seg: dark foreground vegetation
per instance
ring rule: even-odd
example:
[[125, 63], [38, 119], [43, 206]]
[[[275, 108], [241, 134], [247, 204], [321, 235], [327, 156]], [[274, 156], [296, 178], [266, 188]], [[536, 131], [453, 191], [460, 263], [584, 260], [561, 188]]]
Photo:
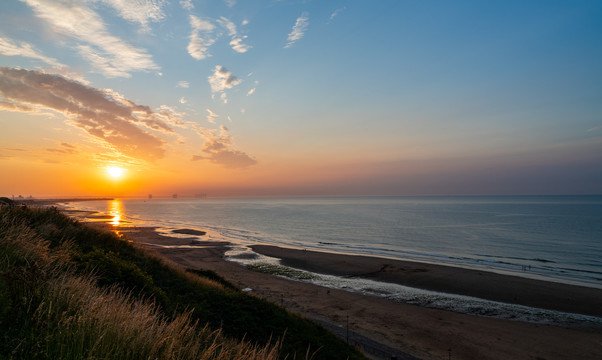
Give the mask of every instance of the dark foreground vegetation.
[[0, 211], [0, 359], [290, 359], [362, 359], [362, 355], [321, 327], [274, 304], [243, 293], [214, 273], [205, 271], [187, 271], [149, 253], [114, 234], [94, 229], [65, 216], [53, 208], [4, 207]]

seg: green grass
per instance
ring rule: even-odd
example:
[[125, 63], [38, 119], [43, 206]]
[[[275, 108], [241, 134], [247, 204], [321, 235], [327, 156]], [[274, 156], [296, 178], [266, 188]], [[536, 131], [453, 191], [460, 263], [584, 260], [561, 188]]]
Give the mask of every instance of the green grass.
[[212, 271], [186, 270], [155, 256], [111, 233], [96, 230], [65, 216], [55, 209], [7, 208], [0, 210], [0, 359], [126, 359], [130, 358], [227, 359], [273, 359], [278, 358], [301, 359], [312, 353], [314, 359], [364, 359], [361, 354], [315, 323], [291, 313], [277, 305], [244, 293]]

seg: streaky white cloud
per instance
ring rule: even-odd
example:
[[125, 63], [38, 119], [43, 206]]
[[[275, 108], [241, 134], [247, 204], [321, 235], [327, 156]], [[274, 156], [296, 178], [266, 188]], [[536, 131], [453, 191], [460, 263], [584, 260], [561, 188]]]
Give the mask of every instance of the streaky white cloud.
[[233, 50], [239, 53], [245, 53], [252, 47], [241, 42], [248, 37], [246, 36], [239, 36], [236, 25], [231, 21], [224, 17], [219, 18], [221, 19], [217, 19], [218, 23], [225, 29], [228, 31], [228, 35], [231, 36], [230, 46], [231, 46]]
[[131, 45], [125, 41], [110, 34], [100, 16], [88, 7], [85, 2], [45, 0], [21, 0], [32, 7], [36, 16], [47, 21], [56, 33], [73, 38], [82, 43], [75, 47], [81, 55], [91, 62], [94, 67], [106, 76], [111, 77], [131, 77], [130, 73], [134, 71], [146, 71], [160, 69], [152, 60], [152, 56], [143, 49]]
[[66, 67], [62, 64], [56, 59], [49, 57], [43, 55], [30, 44], [26, 42], [15, 42], [8, 38], [0, 37], [0, 54], [7, 56], [18, 56], [30, 58], [40, 60], [49, 65], [57, 67]]
[[249, 96], [253, 94], [256, 90], [256, 88], [254, 88], [250, 89], [247, 93], [247, 96]]
[[235, 6], [236, 4], [236, 0], [224, 0], [227, 6], [231, 8]]
[[111, 89], [96, 89], [58, 75], [29, 70], [0, 67], [0, 104], [12, 104], [12, 111], [29, 112], [41, 109], [52, 110], [65, 116], [69, 123], [83, 130], [100, 143], [126, 156], [151, 161], [162, 158], [164, 154], [164, 141], [156, 136], [142, 129], [138, 125], [162, 132], [174, 133], [165, 121], [166, 118], [177, 120], [172, 114], [153, 111], [150, 107], [136, 104]]
[[256, 164], [257, 160], [250, 156], [246, 153], [232, 148], [233, 144], [233, 138], [229, 133], [229, 129], [221, 125], [219, 131], [202, 128], [198, 129], [198, 134], [206, 140], [201, 149], [202, 155], [193, 155], [192, 161], [206, 160], [212, 163], [220, 165], [229, 168], [245, 168]]
[[211, 22], [201, 19], [193, 15], [189, 15], [190, 24], [192, 29], [189, 39], [190, 39], [187, 50], [190, 55], [197, 60], [201, 60], [211, 56], [208, 52], [209, 47], [215, 42], [215, 38], [212, 37], [212, 33], [215, 27]]
[[193, 29], [193, 30], [200, 31], [204, 31], [209, 32], [214, 30], [215, 29], [215, 25], [213, 25], [210, 21], [204, 20], [196, 16], [192, 15], [189, 16], [190, 22], [190, 24]]
[[309, 25], [309, 17], [308, 13], [304, 12], [301, 16], [297, 18], [296, 22], [292, 29], [287, 38], [288, 42], [285, 46], [285, 48], [290, 48], [293, 44], [304, 36], [307, 29]]
[[330, 16], [330, 20], [332, 20], [337, 16], [343, 11], [346, 10], [346, 6], [344, 6], [344, 7], [336, 9]]
[[245, 36], [241, 38], [236, 38], [232, 39], [229, 43], [233, 50], [239, 53], [245, 53], [251, 48], [253, 48], [249, 45], [241, 43], [247, 37]]
[[164, 0], [100, 0], [104, 3], [114, 8], [122, 18], [128, 21], [140, 24], [143, 30], [150, 30], [149, 22], [159, 22], [166, 16], [162, 8], [165, 3]]
[[215, 124], [215, 119], [220, 116], [218, 115], [211, 110], [212, 109], [207, 108], [206, 110], [208, 114], [207, 117], [207, 121], [211, 123]]
[[189, 82], [185, 81], [180, 81], [177, 83], [177, 87], [184, 88], [189, 88], [190, 85]]
[[227, 30], [228, 30], [228, 35], [231, 36], [236, 36], [237, 34], [237, 29], [235, 24], [231, 21], [225, 17], [221, 16], [219, 20], [218, 18], [217, 21], [221, 26]]
[[180, 4], [183, 9], [190, 11], [194, 9], [194, 4], [193, 6], [192, 0], [180, 0]]
[[85, 58], [96, 68], [101, 70], [106, 76], [111, 77], [131, 77], [128, 71], [116, 65], [109, 59], [92, 47], [87, 45], [81, 45], [76, 47], [76, 51], [77, 50], [81, 57]]

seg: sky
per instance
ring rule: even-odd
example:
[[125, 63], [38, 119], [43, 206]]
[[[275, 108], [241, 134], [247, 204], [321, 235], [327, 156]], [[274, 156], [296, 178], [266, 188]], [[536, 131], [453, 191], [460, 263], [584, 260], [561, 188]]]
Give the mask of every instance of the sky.
[[7, 0], [0, 3], [0, 196], [156, 196], [205, 194], [216, 196], [484, 195], [561, 194], [602, 194], [602, 3], [598, 0], [444, 1], [288, 0]]

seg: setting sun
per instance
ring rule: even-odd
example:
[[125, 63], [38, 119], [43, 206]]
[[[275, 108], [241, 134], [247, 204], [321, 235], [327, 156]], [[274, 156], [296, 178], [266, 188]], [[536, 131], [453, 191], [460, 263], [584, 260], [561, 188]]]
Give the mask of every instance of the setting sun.
[[127, 169], [125, 169], [120, 167], [110, 166], [112, 167], [107, 167], [106, 170], [109, 176], [114, 179], [118, 179], [122, 177]]

